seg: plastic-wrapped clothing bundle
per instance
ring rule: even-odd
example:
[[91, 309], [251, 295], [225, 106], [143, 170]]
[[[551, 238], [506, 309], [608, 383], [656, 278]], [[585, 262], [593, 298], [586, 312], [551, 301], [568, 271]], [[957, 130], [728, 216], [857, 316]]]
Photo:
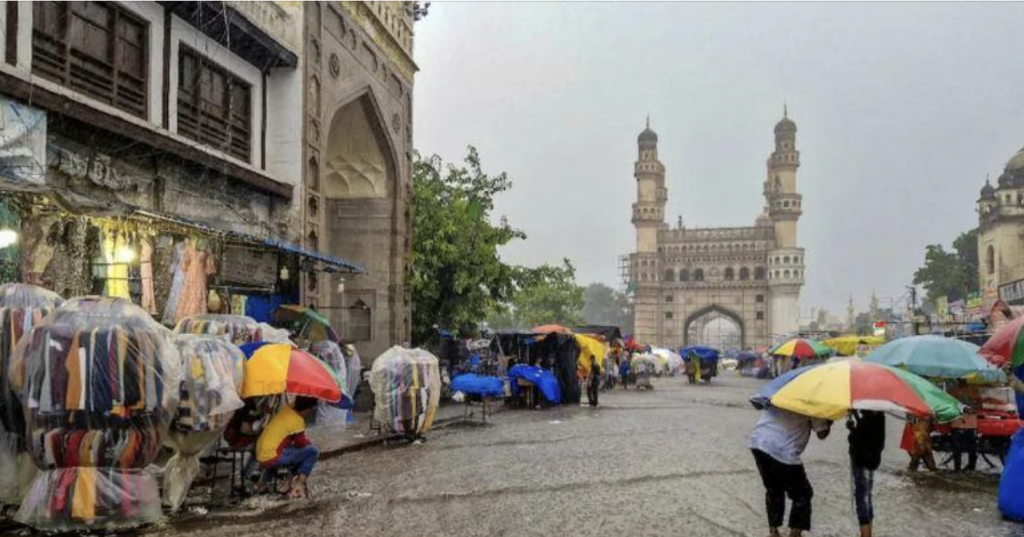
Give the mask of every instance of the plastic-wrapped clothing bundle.
[[25, 440], [25, 422], [23, 408], [8, 380], [11, 358], [17, 345], [24, 334], [28, 332], [51, 311], [63, 303], [63, 299], [53, 292], [34, 285], [19, 283], [0, 284], [0, 503], [13, 505], [20, 503], [35, 472], [28, 455]]
[[344, 426], [346, 419], [347, 413], [344, 409], [352, 409], [353, 396], [349, 391], [346, 360], [341, 348], [334, 342], [326, 340], [313, 345], [313, 354], [333, 368], [342, 391], [342, 399], [337, 403], [330, 403], [322, 400], [318, 405], [315, 423], [319, 426]]
[[176, 451], [164, 467], [163, 484], [163, 502], [174, 511], [180, 508], [195, 477], [200, 471], [199, 455], [219, 439], [235, 410], [245, 406], [240, 396], [244, 376], [245, 356], [239, 348], [228, 341], [227, 336], [179, 334], [173, 338], [182, 360], [182, 375], [179, 404], [163, 444]]
[[234, 345], [239, 345], [255, 342], [263, 341], [262, 331], [260, 323], [249, 317], [241, 315], [213, 314], [201, 314], [185, 318], [178, 323], [174, 330], [175, 334], [193, 334], [226, 335]]
[[260, 329], [263, 341], [271, 343], [279, 343], [293, 345], [294, 347], [295, 343], [290, 339], [290, 332], [286, 329], [276, 328], [266, 323], [260, 322], [258, 325]]
[[155, 478], [144, 469], [155, 460], [168, 425], [178, 405], [181, 361], [169, 331], [154, 321], [143, 309], [122, 298], [85, 297], [68, 301], [36, 325], [20, 342], [11, 365], [11, 381], [26, 409], [28, 447], [40, 471], [14, 519], [40, 530], [70, 531], [94, 528], [115, 529], [155, 522], [161, 518], [160, 501]]
[[374, 361], [369, 378], [370, 386], [375, 395], [376, 408], [374, 414], [375, 419], [394, 433], [409, 435], [421, 435], [428, 431], [433, 421], [440, 401], [441, 383], [438, 359], [426, 350], [420, 349], [407, 349], [396, 345], [384, 353]]

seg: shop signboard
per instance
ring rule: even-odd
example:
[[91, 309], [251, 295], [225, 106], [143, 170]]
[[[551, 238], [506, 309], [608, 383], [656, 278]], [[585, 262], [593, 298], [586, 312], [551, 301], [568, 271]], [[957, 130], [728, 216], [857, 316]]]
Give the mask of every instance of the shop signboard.
[[224, 248], [220, 278], [225, 283], [262, 287], [269, 287], [274, 285], [277, 279], [278, 265], [276, 254], [243, 246], [229, 245]]
[[1009, 305], [1024, 305], [1024, 279], [1022, 279], [998, 286], [998, 297]]
[[45, 186], [46, 158], [46, 137], [47, 117], [44, 111], [4, 97], [0, 95], [0, 184], [17, 189], [36, 189]]
[[949, 310], [948, 299], [946, 295], [936, 298], [936, 310], [937, 322], [944, 323], [948, 321], [948, 314]]
[[966, 304], [967, 314], [970, 315], [976, 315], [981, 313], [983, 302], [980, 292], [973, 292], [968, 295]]

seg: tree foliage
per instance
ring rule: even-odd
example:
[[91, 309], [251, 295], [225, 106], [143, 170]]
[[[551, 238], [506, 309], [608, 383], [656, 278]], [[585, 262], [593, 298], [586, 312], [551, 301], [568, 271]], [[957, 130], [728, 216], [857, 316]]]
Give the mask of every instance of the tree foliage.
[[563, 259], [561, 265], [545, 264], [535, 268], [525, 267], [515, 267], [515, 289], [507, 303], [499, 304], [489, 318], [488, 324], [494, 328], [508, 328], [527, 329], [534, 326], [549, 324], [558, 324], [568, 326], [581, 324], [583, 319], [581, 313], [584, 303], [584, 289], [575, 282], [575, 269], [568, 259]]
[[924, 266], [915, 271], [913, 281], [914, 285], [922, 285], [927, 293], [927, 300], [932, 304], [938, 297], [945, 296], [951, 301], [965, 299], [969, 293], [976, 290], [978, 286], [978, 270], [977, 231], [973, 230], [961, 234], [953, 241], [953, 251], [947, 251], [940, 243], [926, 246]]
[[476, 333], [477, 324], [499, 305], [509, 300], [515, 288], [517, 270], [500, 260], [498, 248], [514, 240], [526, 238], [524, 233], [512, 227], [504, 217], [492, 222], [495, 196], [511, 188], [512, 183], [505, 173], [491, 176], [483, 171], [477, 150], [470, 146], [462, 166], [446, 164], [436, 155], [426, 159], [416, 157], [413, 170], [412, 229], [413, 240], [409, 283], [413, 301], [413, 340], [420, 345], [434, 338], [438, 328], [453, 330], [466, 337]]
[[581, 315], [587, 324], [619, 326], [623, 333], [633, 333], [633, 309], [626, 295], [617, 291], [602, 283], [591, 283], [584, 291], [584, 304]]

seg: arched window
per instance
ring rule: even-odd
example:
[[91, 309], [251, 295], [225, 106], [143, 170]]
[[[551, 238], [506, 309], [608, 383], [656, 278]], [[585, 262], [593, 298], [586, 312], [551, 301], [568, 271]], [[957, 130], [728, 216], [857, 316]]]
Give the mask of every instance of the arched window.
[[995, 254], [993, 246], [989, 245], [986, 250], [985, 262], [986, 266], [987, 274], [991, 275], [994, 274], [995, 268]]
[[694, 272], [694, 280], [697, 281], [704, 281], [704, 273], [703, 269], [699, 268], [697, 268]]
[[689, 281], [690, 277], [689, 271], [687, 269], [683, 268], [679, 270], [678, 278], [680, 282], [682, 282]]
[[783, 264], [789, 264], [790, 262], [790, 258], [789, 256], [785, 256], [783, 259]]
[[641, 274], [641, 281], [647, 281], [647, 275], [648, 274], [645, 273]]
[[730, 281], [734, 280], [734, 269], [731, 267], [727, 267], [724, 271], [724, 278], [726, 281]]
[[765, 268], [760, 266], [755, 268], [754, 273], [754, 279], [757, 280], [764, 280], [765, 278]]
[[663, 281], [669, 282], [673, 282], [675, 279], [675, 274], [673, 270], [674, 269], [669, 268], [664, 271]]
[[739, 279], [742, 280], [748, 280], [750, 277], [750, 272], [748, 268], [746, 267], [741, 267], [739, 271]]
[[783, 277], [787, 279], [790, 278], [790, 272], [788, 269], [784, 271], [783, 276]]

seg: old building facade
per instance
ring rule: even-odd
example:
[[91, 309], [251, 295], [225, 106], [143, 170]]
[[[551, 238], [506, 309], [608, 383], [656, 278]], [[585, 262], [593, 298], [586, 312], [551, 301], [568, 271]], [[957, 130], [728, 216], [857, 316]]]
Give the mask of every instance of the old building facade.
[[1009, 158], [994, 187], [987, 179], [977, 202], [979, 218], [978, 237], [978, 247], [980, 298], [990, 305], [997, 297], [1015, 305], [1024, 304], [1022, 293], [1024, 278], [1024, 148]]
[[305, 31], [305, 93], [307, 101], [305, 118], [303, 230], [307, 247], [361, 262], [367, 271], [357, 276], [322, 273], [306, 274], [303, 286], [304, 301], [330, 313], [330, 317], [346, 338], [357, 342], [365, 355], [374, 357], [390, 346], [410, 340], [412, 307], [405, 283], [409, 270], [409, 237], [412, 160], [412, 89], [416, 67], [412, 56], [415, 4], [411, 2], [316, 2], [303, 4]]
[[[796, 147], [796, 126], [786, 112], [774, 129], [775, 147], [767, 162], [767, 174], [763, 190], [767, 207], [751, 227], [741, 227], [688, 229], [680, 222], [674, 229], [665, 222], [665, 206], [668, 200], [664, 166], [658, 158], [658, 136], [649, 126], [638, 136], [638, 159], [635, 164], [637, 202], [633, 204], [632, 221], [636, 229], [636, 251], [629, 256], [629, 277], [634, 294], [635, 337], [641, 342], [674, 347], [691, 344], [711, 344], [737, 348], [753, 348], [797, 331], [799, 293], [804, 281], [805, 255], [797, 240], [797, 223], [803, 209], [796, 179], [801, 157]], [[736, 327], [736, 336], [712, 341], [706, 333], [707, 326], [723, 319]]]
[[[68, 297], [103, 290], [102, 272], [125, 271], [135, 290], [139, 263], [82, 261], [69, 280], [53, 240], [54, 233], [77, 237], [77, 247], [102, 257], [97, 241], [66, 231], [68, 220], [83, 221], [82, 229], [103, 227], [102, 235], [134, 252], [153, 249], [158, 282], [175, 245], [198, 236], [215, 238], [218, 266], [210, 285], [224, 291], [224, 298], [245, 293], [264, 305], [289, 301], [315, 306], [328, 314], [344, 339], [355, 343], [367, 359], [410, 338], [409, 299], [404, 283], [408, 270], [413, 78], [417, 69], [412, 57], [413, 25], [418, 7], [412, 2], [41, 2], [0, 1], [0, 110], [5, 128], [0, 131], [0, 214], [11, 200], [19, 209], [16, 221], [0, 223], [19, 232], [19, 279], [47, 286]], [[220, 254], [228, 246], [255, 260], [261, 276], [249, 278], [236, 257]]]

